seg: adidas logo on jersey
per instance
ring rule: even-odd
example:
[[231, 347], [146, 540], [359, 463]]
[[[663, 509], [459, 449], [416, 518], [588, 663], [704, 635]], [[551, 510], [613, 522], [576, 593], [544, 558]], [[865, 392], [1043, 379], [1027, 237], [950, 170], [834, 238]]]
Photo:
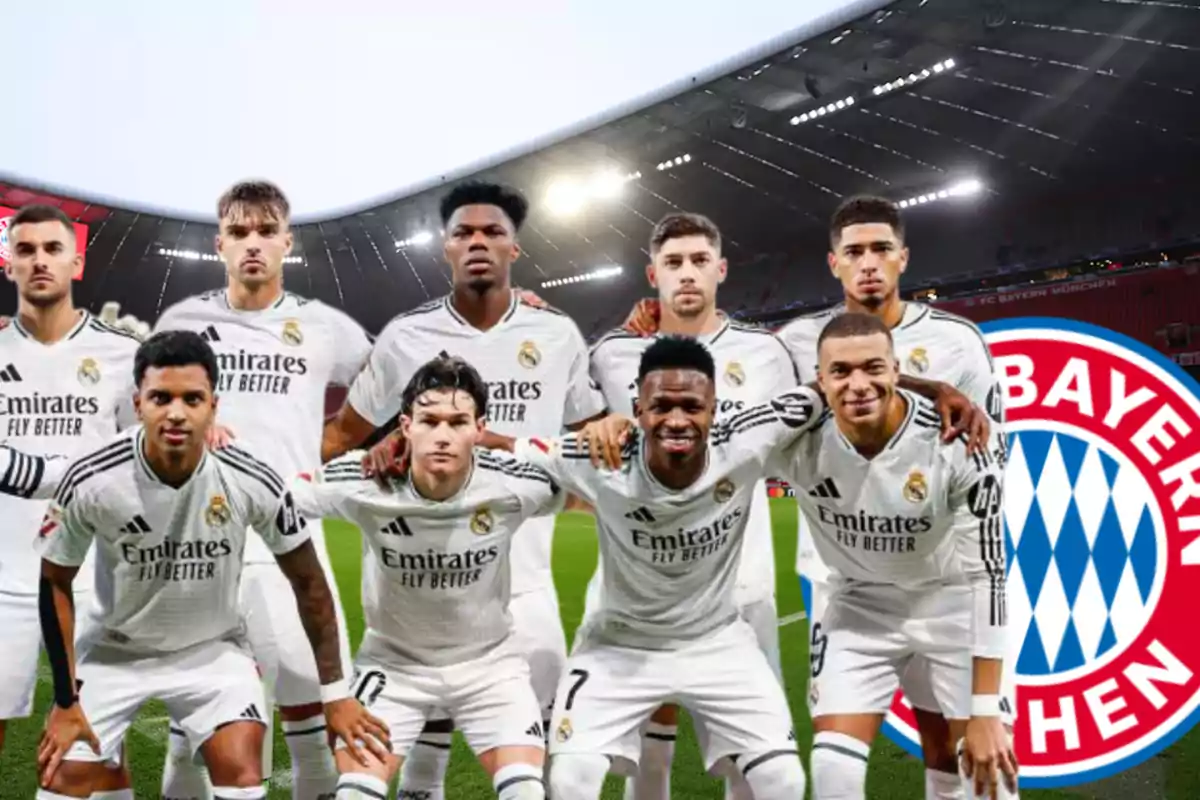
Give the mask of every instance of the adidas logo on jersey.
[[397, 518], [379, 530], [382, 533], [400, 536], [405, 536], [410, 537], [414, 535], [411, 529], [402, 516]]
[[14, 365], [10, 363], [0, 371], [0, 382], [6, 383], [15, 382], [21, 382], [23, 379], [21, 375]]
[[151, 532], [150, 527], [140, 515], [135, 515], [134, 518], [120, 529], [122, 533], [133, 534], [142, 534]]
[[202, 339], [207, 342], [219, 342], [221, 339], [214, 325], [208, 325], [200, 334]]
[[240, 718], [255, 721], [264, 721], [256, 705], [251, 703], [240, 715]]
[[525, 734], [531, 737], [539, 739], [544, 739], [545, 737], [544, 730], [541, 722], [534, 722], [525, 732]]
[[653, 515], [646, 507], [642, 506], [624, 515], [624, 518], [640, 522], [652, 524], [656, 522], [656, 519]]
[[841, 499], [840, 494], [832, 478], [826, 478], [809, 491], [809, 496], [836, 499]]

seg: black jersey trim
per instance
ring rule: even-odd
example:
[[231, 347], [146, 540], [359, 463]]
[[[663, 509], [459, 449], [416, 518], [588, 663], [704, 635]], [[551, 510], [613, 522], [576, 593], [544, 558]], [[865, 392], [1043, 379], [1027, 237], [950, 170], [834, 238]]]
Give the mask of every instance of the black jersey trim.
[[94, 330], [100, 333], [114, 335], [131, 340], [140, 344], [141, 339], [133, 333], [115, 327], [96, 318], [92, 318], [88, 326], [89, 329]]
[[10, 462], [8, 468], [0, 479], [0, 486], [6, 492], [18, 497], [29, 498], [41, 484], [44, 476], [46, 461], [44, 457], [30, 455], [8, 447], [10, 454]]
[[134, 447], [135, 438], [123, 438], [79, 459], [69, 468], [60, 481], [55, 496], [55, 502], [62, 506], [68, 505], [82, 485], [93, 478], [126, 463], [133, 461], [135, 457]]
[[277, 472], [265, 463], [251, 455], [246, 451], [235, 446], [230, 446], [214, 451], [218, 459], [230, 466], [256, 479], [269, 489], [276, 496], [284, 495], [285, 487], [284, 482]]

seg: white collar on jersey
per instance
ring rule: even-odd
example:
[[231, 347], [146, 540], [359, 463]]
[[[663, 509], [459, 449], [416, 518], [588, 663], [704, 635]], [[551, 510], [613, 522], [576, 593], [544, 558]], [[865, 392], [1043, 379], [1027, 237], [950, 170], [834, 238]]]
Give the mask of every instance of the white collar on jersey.
[[647, 461], [648, 455], [648, 444], [649, 434], [642, 432], [642, 445], [639, 449], [638, 459], [642, 473], [646, 476], [647, 480], [656, 488], [669, 494], [676, 495], [683, 494], [702, 481], [711, 463], [711, 442], [706, 446], [704, 467], [694, 483], [681, 489], [673, 489], [662, 484], [654, 475]]
[[450, 503], [460, 499], [467, 493], [474, 477], [476, 466], [476, 454], [472, 451], [471, 463], [466, 479], [458, 492], [443, 500], [434, 500], [423, 495], [409, 475], [404, 481], [404, 487], [411, 495], [415, 499], [423, 503], [434, 504]]
[[22, 325], [18, 316], [14, 315], [11, 320], [13, 329], [22, 337], [45, 346], [51, 346], [71, 339], [78, 335], [88, 324], [92, 318], [90, 313], [84, 309], [79, 309], [79, 319], [66, 335], [54, 342], [42, 343], [35, 339], [31, 332]]
[[[479, 331], [479, 329], [474, 326], [461, 315], [453, 306], [453, 294], [447, 294], [443, 300], [444, 307], [448, 314], [457, 322], [463, 326], [472, 330]], [[497, 322], [493, 329], [500, 326], [512, 319], [515, 314], [520, 304], [517, 294], [514, 290], [511, 294], [509, 308], [502, 318]]]
[[203, 471], [209, 458], [207, 448], [204, 451], [201, 458], [192, 474], [185, 483], [178, 487], [171, 487], [164, 483], [151, 466], [145, 456], [144, 449], [145, 430], [144, 425], [138, 428], [135, 436], [134, 449], [136, 461], [148, 479], [160, 485], [177, 490], [182, 489], [190, 483], [192, 479]]
[[251, 314], [260, 313], [264, 311], [277, 309], [283, 305], [287, 298], [288, 294], [286, 290], [281, 290], [280, 294], [277, 299], [264, 309], [254, 310], [248, 310], [235, 308], [229, 300], [228, 292], [228, 288], [220, 291], [218, 297], [220, 304], [226, 309], [236, 313]]

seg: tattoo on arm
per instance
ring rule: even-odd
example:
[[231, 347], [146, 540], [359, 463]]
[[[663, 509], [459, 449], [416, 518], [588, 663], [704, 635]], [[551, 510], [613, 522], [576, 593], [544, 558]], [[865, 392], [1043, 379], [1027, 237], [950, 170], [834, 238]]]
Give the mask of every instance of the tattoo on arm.
[[43, 560], [39, 592], [39, 611], [44, 642], [53, 678], [54, 699], [57, 705], [66, 709], [74, 704], [77, 687], [75, 676], [74, 631], [75, 614], [73, 602], [72, 582], [78, 570], [74, 567], [65, 567]]
[[339, 641], [339, 634], [333, 597], [313, 544], [311, 540], [288, 553], [277, 557], [279, 565], [291, 584], [296, 597], [301, 620], [315, 657], [319, 679], [322, 685], [330, 684], [343, 678]]

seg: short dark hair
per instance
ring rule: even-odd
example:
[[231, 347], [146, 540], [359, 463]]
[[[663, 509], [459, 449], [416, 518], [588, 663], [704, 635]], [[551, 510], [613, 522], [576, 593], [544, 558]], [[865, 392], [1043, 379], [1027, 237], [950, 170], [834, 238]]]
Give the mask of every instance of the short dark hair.
[[263, 180], [252, 180], [236, 183], [222, 194], [217, 205], [218, 219], [223, 219], [237, 206], [245, 206], [255, 210], [264, 212], [270, 216], [285, 222], [290, 218], [290, 204], [285, 194], [276, 184]]
[[70, 236], [75, 238], [75, 229], [72, 221], [68, 215], [58, 207], [46, 204], [30, 204], [20, 208], [12, 217], [9, 224], [11, 229], [23, 224], [37, 224], [47, 222], [57, 222], [63, 225]]
[[848, 199], [839, 205], [831, 218], [830, 229], [831, 242], [837, 244], [844, 229], [849, 226], [861, 224], [886, 224], [891, 226], [897, 238], [904, 241], [905, 229], [898, 208], [891, 200], [876, 196], [856, 196]]
[[439, 206], [440, 217], [443, 225], [448, 225], [450, 219], [459, 208], [470, 205], [489, 205], [498, 207], [507, 215], [514, 227], [514, 231], [519, 231], [528, 214], [529, 204], [526, 198], [517, 190], [494, 183], [478, 181], [468, 181], [455, 186], [441, 200]]
[[140, 387], [148, 369], [193, 366], [202, 366], [207, 374], [214, 391], [218, 384], [219, 368], [216, 356], [209, 344], [198, 334], [192, 331], [171, 330], [158, 332], [142, 342], [136, 352], [134, 362], [134, 374], [136, 385]]
[[640, 361], [637, 382], [639, 387], [647, 375], [652, 372], [670, 369], [698, 370], [711, 380], [715, 380], [715, 366], [712, 354], [704, 344], [693, 338], [680, 336], [664, 336], [659, 338], [644, 351]]
[[650, 250], [652, 255], [658, 252], [663, 245], [671, 239], [700, 235], [704, 236], [718, 252], [721, 248], [721, 235], [719, 229], [712, 220], [702, 214], [687, 212], [672, 212], [661, 218], [652, 230], [650, 241]]
[[415, 372], [403, 391], [402, 397], [401, 414], [411, 416], [414, 403], [418, 397], [429, 391], [443, 389], [462, 391], [468, 394], [475, 402], [478, 418], [486, 417], [488, 397], [488, 386], [475, 368], [461, 358], [442, 355], [426, 363]]
[[818, 354], [824, 342], [828, 339], [835, 339], [882, 334], [886, 337], [890, 348], [894, 346], [892, 334], [886, 324], [878, 317], [870, 314], [855, 312], [846, 312], [833, 317], [824, 327], [819, 335], [817, 342], [817, 348]]

